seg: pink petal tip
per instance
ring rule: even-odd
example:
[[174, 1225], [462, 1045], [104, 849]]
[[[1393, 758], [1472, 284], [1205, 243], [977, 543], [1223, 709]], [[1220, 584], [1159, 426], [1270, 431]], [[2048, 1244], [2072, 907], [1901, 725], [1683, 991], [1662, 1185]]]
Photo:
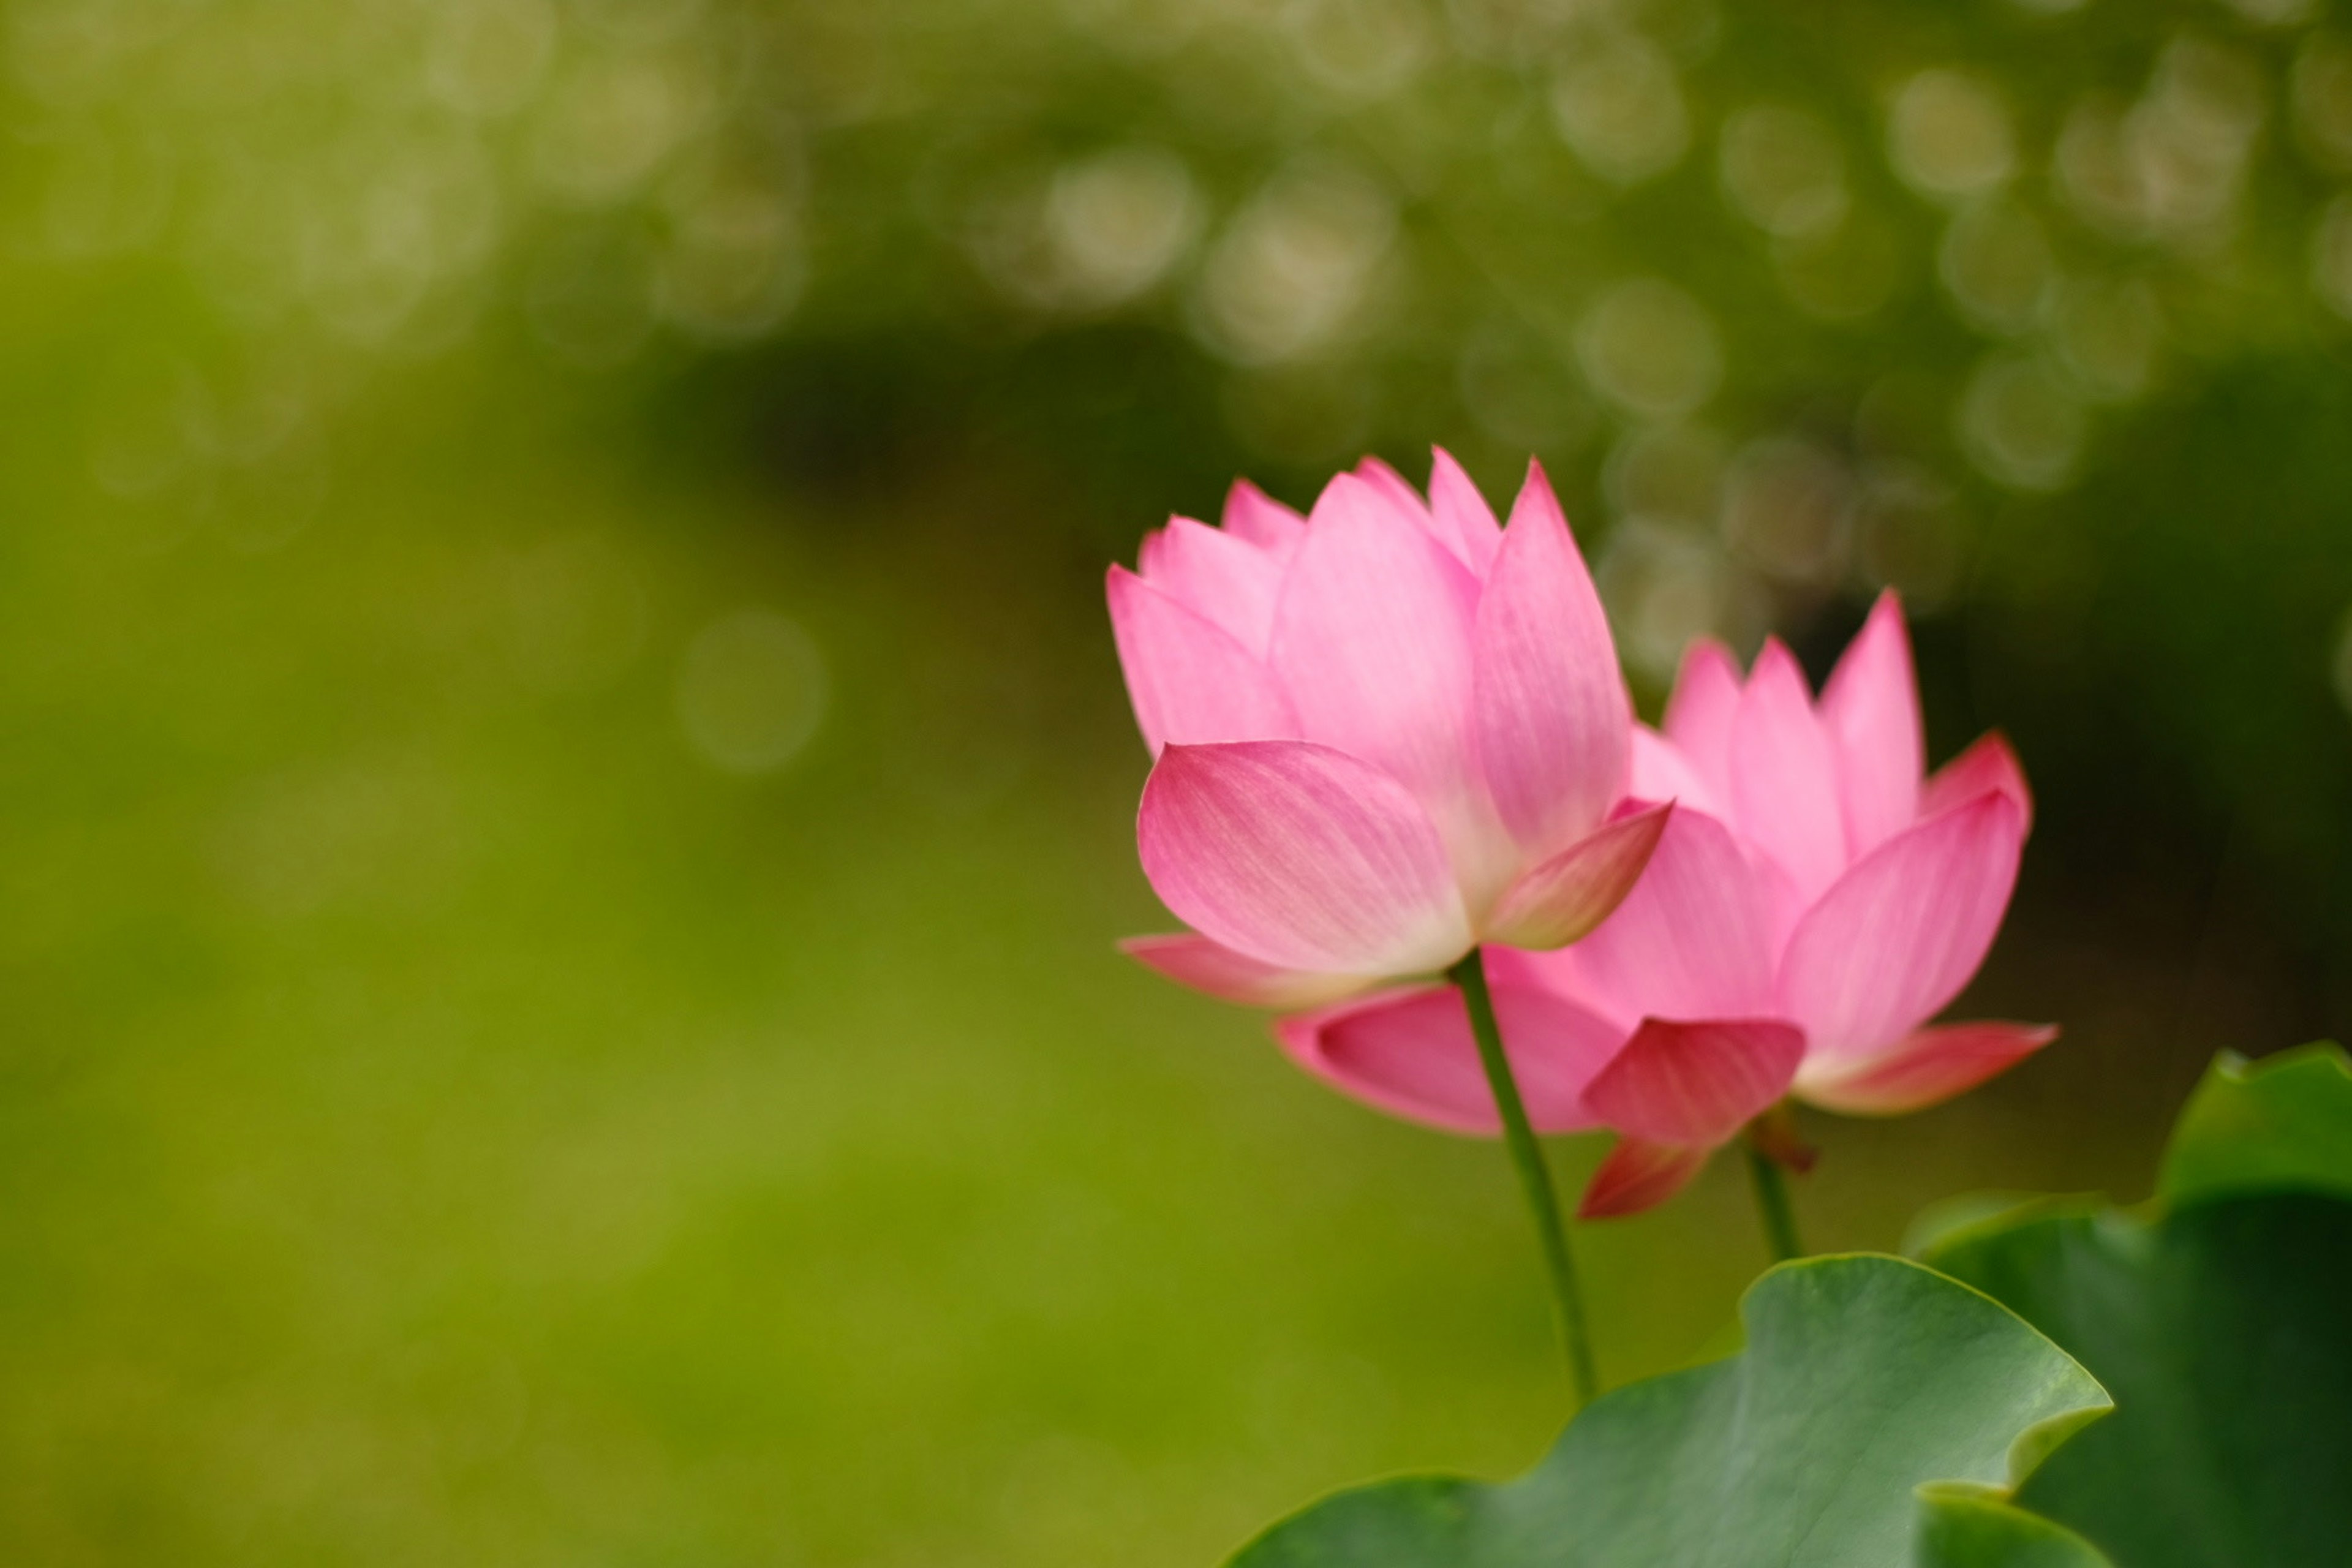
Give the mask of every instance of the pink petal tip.
[[1192, 932], [1133, 936], [1118, 942], [1119, 951], [1169, 980], [1217, 999], [1246, 1006], [1289, 1009], [1321, 1005], [1355, 994], [1375, 982], [1370, 976], [1287, 969], [1269, 964]]
[[1675, 808], [1672, 803], [1644, 806], [1608, 823], [1571, 847], [1523, 874], [1502, 894], [1487, 921], [1491, 939], [1516, 947], [1541, 950], [1560, 948], [1592, 932], [1613, 913], [1642, 878]]
[[1633, 1138], [1621, 1138], [1595, 1172], [1579, 1205], [1579, 1217], [1586, 1220], [1627, 1217], [1660, 1205], [1687, 1186], [1705, 1166], [1710, 1150], [1647, 1142]]
[[1975, 1088], [2053, 1041], [2061, 1031], [2054, 1026], [2034, 1026], [2000, 1022], [1971, 1022], [1918, 1030], [1885, 1054], [1801, 1078], [1797, 1091], [1803, 1100], [1825, 1109], [1856, 1116], [1886, 1116], [1918, 1110]]

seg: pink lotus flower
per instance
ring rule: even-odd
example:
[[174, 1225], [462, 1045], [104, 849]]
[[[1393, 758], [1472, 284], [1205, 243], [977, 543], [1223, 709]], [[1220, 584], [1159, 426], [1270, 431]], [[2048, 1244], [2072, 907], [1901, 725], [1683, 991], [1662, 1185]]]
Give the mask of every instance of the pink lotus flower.
[[[1584, 1196], [1586, 1216], [1637, 1212], [1671, 1195], [1747, 1123], [1789, 1094], [1826, 1109], [1867, 1116], [1918, 1110], [1974, 1086], [2054, 1038], [2056, 1029], [2002, 1022], [1927, 1026], [1978, 970], [2004, 913], [2031, 820], [2031, 797], [2012, 752], [1990, 734], [1927, 779], [1910, 652], [1899, 605], [1885, 595], [1815, 703], [1797, 662], [1778, 641], [1768, 642], [1745, 683], [1727, 649], [1703, 642], [1687, 654], [1663, 728], [1634, 737], [1633, 793], [1679, 802], [1639, 885], [1590, 938], [1556, 954], [1492, 949], [1486, 956], [1504, 1037], [1538, 1129], [1562, 1131], [1605, 1124], [1622, 1135]], [[1448, 991], [1419, 986], [1283, 1021], [1278, 1037], [1307, 1068], [1376, 1106], [1438, 1126], [1482, 1133], [1495, 1128], [1463, 1011]]]
[[1150, 884], [1192, 932], [1131, 940], [1127, 951], [1169, 977], [1229, 1000], [1289, 1007], [1330, 1000], [1394, 976], [1441, 970], [1485, 941], [1549, 949], [1598, 926], [1631, 888], [1657, 841], [1669, 808], [1626, 806], [1633, 717], [1603, 611], [1542, 470], [1533, 466], [1505, 529], [1451, 458], [1437, 452], [1428, 500], [1377, 460], [1332, 479], [1305, 519], [1243, 482], [1231, 491], [1221, 530], [1181, 517], [1145, 542], [1138, 573], [1111, 568], [1108, 599], [1137, 719], [1157, 758], [1139, 813], [1139, 854]]

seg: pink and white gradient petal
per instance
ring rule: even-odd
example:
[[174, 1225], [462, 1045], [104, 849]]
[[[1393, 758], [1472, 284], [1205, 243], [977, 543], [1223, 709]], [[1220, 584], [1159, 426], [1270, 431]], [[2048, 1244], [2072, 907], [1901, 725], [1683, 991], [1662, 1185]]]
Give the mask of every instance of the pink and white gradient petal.
[[1664, 734], [1727, 807], [1728, 804], [1732, 737], [1744, 684], [1738, 664], [1725, 646], [1710, 637], [1692, 642], [1684, 654], [1662, 725]]
[[1377, 768], [1329, 747], [1293, 742], [1246, 742], [1218, 745], [1166, 747], [1147, 782], [1139, 818], [1139, 847], [1145, 873], [1166, 906], [1188, 925], [1221, 944], [1276, 968], [1355, 973], [1401, 973], [1441, 968], [1467, 951], [1471, 933], [1444, 844], [1412, 794]]
[[1192, 932], [1136, 936], [1121, 940], [1119, 950], [1164, 977], [1208, 995], [1242, 1005], [1288, 1010], [1324, 1005], [1370, 988], [1379, 977], [1287, 969], [1269, 964]]
[[1638, 884], [1609, 920], [1577, 946], [1538, 961], [1555, 984], [1628, 1026], [1644, 1015], [1685, 1017], [1768, 1016], [1777, 1011], [1772, 874], [1753, 861], [1722, 823], [1686, 807], [1677, 807]]
[[1631, 702], [1617, 665], [1606, 615], [1549, 482], [1538, 466], [1532, 465], [1477, 605], [1475, 628], [1471, 732], [1483, 777], [1500, 820], [1525, 853], [1540, 857], [1555, 854], [1589, 832], [1623, 795], [1629, 775]]
[[1806, 897], [1818, 897], [1849, 864], [1836, 765], [1827, 736], [1813, 708], [1804, 677], [1793, 656], [1776, 639], [1768, 639], [1753, 668], [1735, 718], [1730, 753], [1730, 795], [1738, 829], [1788, 872]]
[[1874, 1057], [1809, 1069], [1799, 1076], [1798, 1096], [1826, 1110], [1859, 1116], [1887, 1116], [1921, 1110], [1974, 1088], [2055, 1040], [2060, 1031], [2055, 1026], [2035, 1026], [2004, 1022], [1967, 1022], [1917, 1030], [1891, 1050]]
[[1239, 536], [1187, 518], [1176, 518], [1149, 541], [1141, 558], [1141, 574], [1147, 583], [1222, 627], [1255, 657], [1263, 659], [1271, 634], [1274, 614], [1283, 583], [1284, 564], [1270, 552]]
[[1849, 851], [1856, 857], [1865, 854], [1916, 820], [1925, 766], [1924, 744], [1912, 654], [1899, 602], [1892, 589], [1884, 592], [1827, 682], [1818, 710], [1836, 761]]
[[1725, 821], [1729, 817], [1728, 802], [1717, 783], [1706, 778], [1673, 742], [1637, 721], [1631, 732], [1631, 763], [1628, 795], [1644, 800], [1674, 800], [1683, 805]]
[[1441, 814], [1471, 795], [1464, 725], [1469, 704], [1475, 581], [1429, 536], [1358, 477], [1341, 474], [1325, 489], [1286, 584], [1270, 648], [1269, 663], [1308, 738], [1350, 753], [1390, 773]]
[[1743, 1126], [1784, 1096], [1805, 1055], [1805, 1036], [1786, 1022], [1771, 1019], [1708, 1019], [1686, 1022], [1648, 1017], [1585, 1090], [1586, 1108], [1599, 1121], [1634, 1139], [1659, 1144], [1713, 1147], [1730, 1141]]
[[1485, 921], [1486, 938], [1516, 948], [1537, 950], [1560, 949], [1585, 937], [1610, 918], [1638, 884], [1673, 815], [1670, 803], [1629, 810], [1557, 855], [1524, 873], [1505, 889]]
[[1295, 737], [1298, 731], [1297, 718], [1266, 667], [1224, 630], [1125, 568], [1113, 566], [1108, 574], [1108, 595], [1115, 638], [1139, 727], [1154, 752], [1169, 743], [1192, 744], [1240, 740]]
[[[1373, 1107], [1433, 1127], [1493, 1137], [1501, 1128], [1460, 993], [1451, 986], [1433, 985], [1388, 992], [1277, 1023], [1275, 1032], [1288, 1054], [1307, 1070]], [[1507, 1053], [1532, 1125], [1544, 1133], [1586, 1131], [1595, 1124], [1582, 1104], [1583, 1087], [1617, 1046], [1618, 1031], [1565, 999], [1528, 987], [1498, 984], [1490, 989]]]
[[1997, 931], [2013, 886], [2022, 843], [2022, 815], [2010, 796], [1996, 791], [1900, 834], [1855, 866], [1800, 921], [1782, 959], [1780, 984], [1782, 1009], [1807, 1030], [1815, 1059], [1834, 1063], [1873, 1056], [1904, 1037], [1951, 1001], [1979, 964]]

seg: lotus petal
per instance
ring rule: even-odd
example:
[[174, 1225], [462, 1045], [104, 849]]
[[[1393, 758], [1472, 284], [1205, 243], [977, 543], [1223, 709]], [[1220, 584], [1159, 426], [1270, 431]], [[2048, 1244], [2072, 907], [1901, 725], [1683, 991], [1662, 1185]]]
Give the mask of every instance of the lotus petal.
[[1138, 936], [1122, 940], [1119, 950], [1169, 979], [1218, 999], [1250, 1006], [1287, 1009], [1323, 1005], [1376, 984], [1379, 977], [1289, 970], [1273, 966], [1197, 934], [1189, 932]]
[[1551, 855], [1591, 830], [1623, 795], [1629, 773], [1632, 713], [1604, 610], [1543, 471], [1533, 464], [1475, 609], [1472, 733], [1486, 784], [1500, 820], [1527, 854]]
[[1578, 1209], [1580, 1219], [1627, 1217], [1661, 1204], [1683, 1189], [1703, 1170], [1711, 1150], [1650, 1142], [1622, 1136], [1591, 1176]]
[[1169, 745], [1147, 782], [1139, 819], [1139, 846], [1145, 873], [1167, 906], [1189, 925], [1224, 946], [1277, 968], [1361, 974], [1410, 973], [1443, 967], [1469, 948], [1470, 931], [1442, 841], [1411, 793], [1379, 769], [1331, 748], [1297, 742], [1256, 742], [1203, 746]]
[[2032, 796], [2020, 763], [2006, 737], [1993, 731], [1979, 739], [1930, 778], [1923, 794], [1921, 816], [1935, 816], [1964, 805], [1985, 794], [1998, 792], [2009, 796], [2019, 807], [2022, 816], [2022, 830], [2030, 833], [2033, 808]]
[[1289, 574], [1276, 616], [1269, 662], [1307, 736], [1384, 769], [1440, 812], [1471, 794], [1464, 727], [1469, 705], [1475, 582], [1429, 536], [1355, 475], [1339, 475], [1326, 488]]
[[[1276, 1024], [1276, 1037], [1300, 1066], [1368, 1104], [1407, 1119], [1454, 1131], [1493, 1136], [1501, 1127], [1460, 993], [1450, 985], [1391, 991]], [[1619, 1031], [1572, 1004], [1538, 989], [1496, 983], [1490, 988], [1507, 1055], [1532, 1125], [1543, 1133], [1581, 1131], [1595, 1125], [1583, 1108], [1581, 1090], [1618, 1045]]]
[[1239, 479], [1229, 489], [1222, 519], [1223, 528], [1286, 559], [1303, 540], [1307, 530], [1306, 519], [1292, 509], [1267, 497], [1263, 490], [1246, 479]]
[[1632, 1137], [1653, 1143], [1713, 1147], [1728, 1141], [1786, 1092], [1805, 1054], [1805, 1036], [1791, 1025], [1774, 1019], [1710, 1019], [1686, 1022], [1648, 1017], [1586, 1089], [1585, 1104], [1595, 1119]]
[[1671, 804], [1640, 808], [1614, 819], [1565, 850], [1523, 874], [1501, 896], [1486, 921], [1488, 939], [1517, 948], [1541, 950], [1563, 947], [1588, 935], [1608, 920], [1640, 880], [1675, 810]]
[[1827, 736], [1810, 700], [1803, 672], [1779, 639], [1769, 639], [1755, 663], [1735, 719], [1730, 756], [1730, 795], [1738, 829], [1790, 873], [1805, 897], [1816, 897], [1835, 879], [1848, 863], [1836, 763]]
[[1948, 1004], [1979, 965], [1996, 932], [2014, 882], [2022, 839], [2022, 814], [2008, 795], [1995, 791], [1900, 834], [1853, 867], [1800, 921], [1782, 960], [1780, 984], [1783, 1010], [1805, 1027], [1816, 1058], [1825, 1061], [1875, 1056]]
[[1873, 1057], [1801, 1072], [1797, 1093], [1810, 1103], [1851, 1115], [1893, 1115], [1926, 1108], [1974, 1088], [2057, 1038], [2058, 1027], [2000, 1022], [1969, 1022], [1917, 1030], [1893, 1049]]
[[1918, 815], [1924, 763], [1924, 743], [1911, 649], [1899, 602], [1892, 589], [1884, 592], [1827, 682], [1819, 712], [1836, 760], [1849, 852], [1858, 858], [1913, 824]]
[[1155, 753], [1164, 745], [1296, 737], [1298, 721], [1268, 669], [1229, 633], [1137, 575], [1115, 565], [1108, 574], [1108, 593], [1114, 633], [1139, 725]]
[[1481, 580], [1485, 579], [1502, 543], [1503, 530], [1485, 498], [1456, 460], [1442, 448], [1433, 448], [1433, 465], [1429, 489], [1430, 510], [1437, 538]]

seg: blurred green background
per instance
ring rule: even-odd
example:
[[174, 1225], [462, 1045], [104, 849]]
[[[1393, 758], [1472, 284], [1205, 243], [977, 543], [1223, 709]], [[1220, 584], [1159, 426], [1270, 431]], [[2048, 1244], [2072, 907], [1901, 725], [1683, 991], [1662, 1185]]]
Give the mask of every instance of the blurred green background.
[[[1743, 0], [16, 0], [5, 11], [0, 284], [0, 1557], [17, 1563], [1202, 1564], [1319, 1489], [1405, 1466], [1506, 1474], [1541, 1451], [1563, 1406], [1532, 1250], [1496, 1152], [1381, 1121], [1296, 1076], [1251, 1017], [1175, 992], [1114, 957], [1113, 937], [1165, 925], [1133, 866], [1129, 816], [1143, 771], [1099, 605], [1100, 572], [1171, 510], [1208, 516], [1241, 471], [1297, 503], [1365, 450], [1421, 474], [1440, 440], [1500, 500], [1535, 451], [1567, 492], [1645, 701], [1692, 634], [1788, 635], [1819, 674], [1883, 582], [1913, 605], [1937, 758], [1996, 723], [2015, 736], [2042, 799], [2016, 911], [1965, 1012], [2062, 1021], [2064, 1041], [1983, 1093], [1898, 1125], [1812, 1121], [1827, 1157], [1799, 1199], [1817, 1245], [1892, 1246], [1916, 1206], [1967, 1187], [2144, 1187], [2161, 1126], [2211, 1049], [2272, 1050], [2352, 1020], [2352, 22], [2312, 0], [1762, 4]], [[1607, 1372], [1622, 1380], [1698, 1352], [1763, 1258], [1730, 1163], [1670, 1209], [1584, 1235]]]

